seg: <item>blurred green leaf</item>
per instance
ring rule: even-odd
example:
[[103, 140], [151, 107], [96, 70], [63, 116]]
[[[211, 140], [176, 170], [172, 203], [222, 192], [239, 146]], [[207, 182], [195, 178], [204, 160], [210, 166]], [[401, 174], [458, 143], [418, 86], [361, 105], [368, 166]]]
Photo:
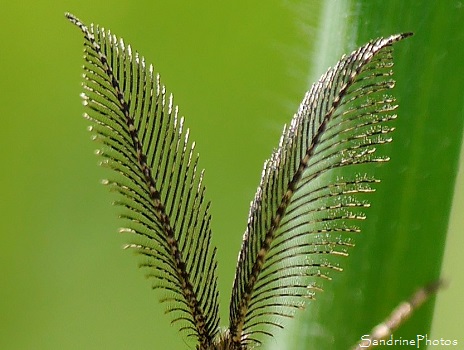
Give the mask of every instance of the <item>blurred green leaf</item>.
[[[464, 18], [461, 3], [453, 1], [438, 2], [357, 0], [344, 2], [326, 1], [320, 26], [319, 40], [323, 49], [317, 52], [316, 66], [334, 64], [341, 53], [348, 52], [372, 38], [408, 31], [414, 32], [415, 36], [395, 46], [395, 94], [400, 105], [393, 144], [388, 152], [392, 159], [390, 163], [378, 169], [376, 174], [382, 181], [367, 213], [367, 219], [350, 257], [344, 262], [345, 272], [326, 285], [326, 289], [298, 320], [290, 325], [291, 331], [276, 343], [276, 349], [287, 343], [286, 349], [347, 349], [387, 316], [399, 302], [408, 297], [419, 287], [439, 277], [459, 158], [464, 119], [463, 112], [463, 92]], [[415, 340], [417, 335], [429, 334], [434, 302], [430, 302], [420, 310], [393, 337]], [[336, 48], [327, 43], [333, 39], [336, 43]]]

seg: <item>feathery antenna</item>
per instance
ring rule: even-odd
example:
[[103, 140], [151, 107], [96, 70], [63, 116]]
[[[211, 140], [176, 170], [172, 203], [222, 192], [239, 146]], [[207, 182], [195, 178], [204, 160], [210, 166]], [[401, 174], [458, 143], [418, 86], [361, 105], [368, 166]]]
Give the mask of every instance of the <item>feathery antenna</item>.
[[177, 107], [173, 107], [172, 94], [166, 99], [166, 90], [151, 65], [147, 67], [143, 58], [109, 32], [94, 26], [88, 27], [71, 14], [66, 14], [67, 18], [80, 28], [84, 35], [84, 90], [83, 99], [86, 106], [86, 118], [92, 121], [95, 138], [103, 146], [99, 153], [103, 160], [102, 165], [114, 170], [119, 178], [103, 182], [121, 195], [116, 204], [124, 209], [123, 217], [129, 226], [121, 232], [131, 232], [137, 240], [127, 246], [146, 258], [141, 265], [149, 270], [147, 276], [155, 279], [154, 288], [162, 289], [165, 294], [161, 301], [169, 303], [168, 312], [173, 313], [173, 322], [183, 321], [180, 328], [197, 337], [200, 347], [206, 349], [211, 345], [218, 331], [218, 295], [216, 277], [216, 249], [211, 247], [209, 203], [204, 198], [203, 171], [197, 172], [198, 156], [194, 151], [194, 143], [189, 141], [189, 131], [183, 129], [184, 119], [178, 117]]
[[[379, 180], [367, 174], [355, 172], [357, 168], [367, 170], [370, 163], [387, 162], [389, 158], [378, 154], [377, 149], [390, 142], [397, 105], [389, 91], [394, 87], [392, 45], [413, 34], [406, 33], [373, 40], [341, 59], [321, 77], [306, 94], [296, 114], [284, 130], [278, 146], [264, 165], [260, 184], [250, 207], [248, 221], [239, 255], [230, 304], [229, 329], [219, 332], [216, 248], [211, 246], [210, 203], [205, 199], [204, 172], [199, 170], [199, 157], [172, 96], [167, 93], [152, 65], [145, 65], [145, 59], [109, 31], [94, 25], [88, 27], [68, 12], [66, 16], [84, 34], [84, 51], [83, 100], [86, 107], [85, 117], [91, 121], [94, 138], [101, 146], [102, 165], [113, 170], [114, 178], [103, 182], [119, 195], [116, 205], [121, 207], [126, 226], [121, 232], [130, 233], [132, 241], [126, 246], [143, 257], [141, 265], [154, 281], [153, 287], [162, 291], [161, 301], [168, 304], [167, 313], [172, 313], [172, 319], [187, 336], [196, 338], [197, 350], [247, 350], [273, 334], [273, 328], [283, 328], [282, 319], [292, 317], [321, 287], [318, 281], [332, 278], [331, 274], [341, 270], [337, 258], [346, 256], [353, 245], [349, 236], [360, 231], [356, 223], [365, 218], [363, 210], [369, 206], [363, 195], [373, 192]], [[408, 303], [403, 305], [380, 327], [373, 332], [372, 339], [377, 339], [392, 331], [437, 288], [432, 286], [415, 295]], [[341, 170], [346, 167], [353, 168], [348, 174]]]

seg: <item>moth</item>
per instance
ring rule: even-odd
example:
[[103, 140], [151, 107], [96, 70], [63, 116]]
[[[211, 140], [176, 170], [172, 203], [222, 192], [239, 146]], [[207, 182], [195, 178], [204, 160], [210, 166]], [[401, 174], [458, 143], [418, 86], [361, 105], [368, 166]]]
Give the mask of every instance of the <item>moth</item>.
[[[130, 234], [130, 243], [125, 247], [133, 250], [142, 257], [141, 265], [153, 281], [153, 287], [160, 290], [161, 302], [167, 303], [167, 312], [183, 334], [194, 341], [197, 350], [246, 350], [258, 346], [299, 309], [303, 308], [320, 288], [319, 280], [330, 279], [331, 272], [341, 270], [336, 258], [347, 256], [353, 245], [350, 236], [360, 231], [357, 222], [365, 218], [362, 210], [370, 205], [362, 198], [373, 191], [378, 179], [361, 172], [356, 175], [343, 175], [343, 168], [368, 169], [371, 164], [386, 162], [389, 158], [377, 154], [377, 149], [391, 142], [396, 105], [390, 90], [396, 85], [392, 77], [392, 46], [412, 34], [406, 33], [373, 40], [342, 58], [319, 79], [306, 94], [296, 114], [284, 128], [278, 146], [264, 164], [261, 180], [250, 206], [247, 224], [238, 258], [230, 303], [229, 326], [225, 329], [219, 328], [216, 248], [211, 245], [210, 203], [206, 198], [203, 170], [199, 169], [199, 157], [178, 109], [152, 65], [119, 38], [99, 26], [87, 26], [70, 13], [67, 18], [81, 30], [84, 36], [83, 102], [86, 110], [85, 117], [91, 121], [93, 137], [101, 146], [98, 152], [102, 159], [101, 164], [113, 170], [114, 178], [102, 182], [119, 195], [116, 205], [122, 208], [122, 216], [126, 226], [120, 230]], [[436, 289], [436, 284], [424, 287], [369, 334], [373, 340], [386, 337], [418, 306]], [[369, 339], [364, 339], [357, 348], [370, 348]]]

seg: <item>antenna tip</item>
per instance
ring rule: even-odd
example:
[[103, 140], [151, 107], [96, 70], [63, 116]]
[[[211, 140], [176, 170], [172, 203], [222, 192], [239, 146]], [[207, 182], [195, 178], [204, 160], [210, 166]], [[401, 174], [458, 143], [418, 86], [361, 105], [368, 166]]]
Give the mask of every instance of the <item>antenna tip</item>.
[[68, 12], [65, 12], [65, 17], [71, 22], [76, 25], [81, 26], [79, 25], [83, 23], [77, 18], [77, 17], [72, 14]]

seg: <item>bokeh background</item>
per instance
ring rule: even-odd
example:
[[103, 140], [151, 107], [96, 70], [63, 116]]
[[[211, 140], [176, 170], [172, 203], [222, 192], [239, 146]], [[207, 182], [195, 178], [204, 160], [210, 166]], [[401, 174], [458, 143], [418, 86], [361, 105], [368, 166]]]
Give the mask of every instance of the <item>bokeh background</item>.
[[[64, 19], [64, 11], [72, 12], [86, 22], [100, 23], [122, 37], [154, 64], [179, 104], [201, 156], [201, 164], [206, 170], [207, 195], [212, 201], [214, 241], [218, 248], [222, 320], [227, 320], [227, 305], [238, 251], [249, 205], [259, 180], [263, 162], [277, 143], [283, 125], [294, 113], [305, 91], [313, 79], [311, 63], [318, 49], [315, 44], [321, 12], [320, 2], [284, 1], [254, 2], [122, 1], [102, 2], [88, 1], [64, 1], [8, 2], [3, 4], [1, 13], [0, 116], [2, 123], [0, 142], [0, 213], [2, 228], [0, 235], [0, 349], [186, 349], [185, 344], [163, 314], [156, 296], [135, 266], [136, 258], [120, 248], [126, 240], [116, 233], [119, 223], [110, 202], [114, 198], [98, 181], [106, 175], [93, 154], [95, 145], [90, 142], [79, 98], [82, 57], [82, 35]], [[461, 166], [457, 179], [443, 272], [452, 283], [438, 297], [432, 334], [436, 338], [461, 338], [464, 309], [460, 301], [464, 286], [462, 267], [464, 191], [464, 174]], [[441, 5], [463, 15], [462, 2], [444, 0]], [[447, 67], [464, 77], [463, 66]], [[451, 47], [442, 55], [453, 55], [455, 50]], [[431, 160], [430, 167], [440, 166], [439, 162]], [[441, 23], [423, 24], [437, 27]]]

